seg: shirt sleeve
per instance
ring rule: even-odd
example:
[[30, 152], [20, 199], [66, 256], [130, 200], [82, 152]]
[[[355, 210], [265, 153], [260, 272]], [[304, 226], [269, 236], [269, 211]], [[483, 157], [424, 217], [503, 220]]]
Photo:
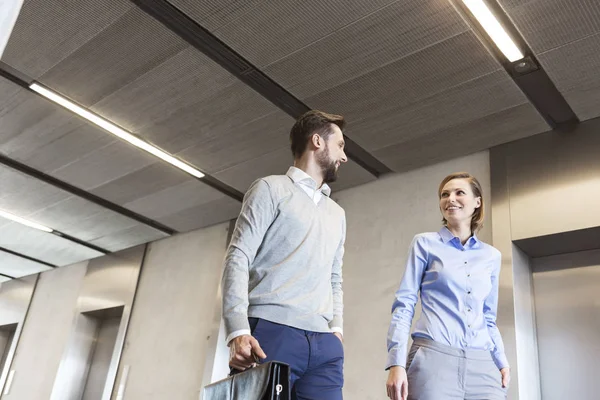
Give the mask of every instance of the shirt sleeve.
[[484, 307], [483, 309], [488, 331], [494, 346], [492, 350], [492, 357], [498, 369], [509, 367], [509, 364], [504, 351], [504, 346], [500, 332], [496, 324], [499, 286], [499, 276], [501, 265], [501, 256], [498, 256], [491, 277], [492, 288], [489, 295], [484, 302]]
[[387, 347], [388, 353], [386, 370], [393, 366], [400, 366], [405, 367], [407, 354], [408, 339], [414, 313], [414, 309], [417, 302], [423, 275], [427, 266], [427, 256], [426, 251], [423, 246], [422, 239], [416, 235], [412, 242], [409, 252], [405, 271], [399, 287], [396, 293], [392, 308], [392, 316], [387, 338]]
[[249, 268], [252, 263], [268, 229], [276, 217], [276, 208], [267, 182], [262, 179], [253, 183], [244, 197], [241, 211], [236, 223], [226, 254], [224, 264], [224, 271], [222, 279], [222, 289], [223, 293], [222, 306], [226, 334], [228, 338], [237, 331], [250, 331], [247, 314], [249, 302], [248, 298]]
[[333, 318], [329, 323], [329, 327], [332, 332], [338, 332], [343, 334], [343, 309], [342, 270], [346, 230], [346, 220], [344, 215], [342, 222], [342, 237], [337, 250], [332, 267], [331, 280], [333, 303]]

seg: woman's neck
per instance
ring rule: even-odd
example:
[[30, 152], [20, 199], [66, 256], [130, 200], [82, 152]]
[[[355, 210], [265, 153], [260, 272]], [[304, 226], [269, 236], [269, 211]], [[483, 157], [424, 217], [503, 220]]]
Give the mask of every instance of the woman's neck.
[[448, 224], [447, 227], [454, 236], [458, 237], [463, 245], [467, 242], [467, 241], [472, 235], [471, 227], [470, 222], [454, 225]]

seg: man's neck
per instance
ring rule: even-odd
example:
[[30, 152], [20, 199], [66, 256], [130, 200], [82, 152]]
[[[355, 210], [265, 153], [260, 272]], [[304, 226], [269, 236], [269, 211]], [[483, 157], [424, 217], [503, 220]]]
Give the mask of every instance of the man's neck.
[[313, 160], [308, 157], [303, 157], [294, 161], [294, 167], [300, 169], [309, 175], [317, 184], [317, 188], [321, 188], [323, 181], [323, 175], [322, 170]]

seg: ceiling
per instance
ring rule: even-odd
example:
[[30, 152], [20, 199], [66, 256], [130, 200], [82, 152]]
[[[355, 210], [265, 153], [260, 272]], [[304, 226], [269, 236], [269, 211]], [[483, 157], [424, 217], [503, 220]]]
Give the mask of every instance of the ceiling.
[[[497, 60], [448, 0], [297, 1], [171, 0], [172, 4], [307, 107], [344, 115], [348, 121], [347, 136], [391, 171], [400, 172], [474, 152], [552, 129]], [[1, 60], [10, 72], [45, 85], [202, 170], [214, 180], [243, 193], [253, 180], [265, 175], [284, 173], [292, 161], [287, 136], [294, 118], [129, 0], [26, 0]], [[46, 233], [0, 218], [0, 280], [16, 278], [236, 218], [241, 203], [207, 182], [190, 176], [112, 136], [10, 80], [0, 77], [0, 156], [15, 163], [0, 163], [0, 209], [51, 227], [64, 235]], [[561, 0], [498, 0], [501, 5], [580, 121], [600, 116], [600, 6], [596, 0], [572, 0], [567, 7]], [[344, 165], [336, 191], [378, 179], [357, 160]]]

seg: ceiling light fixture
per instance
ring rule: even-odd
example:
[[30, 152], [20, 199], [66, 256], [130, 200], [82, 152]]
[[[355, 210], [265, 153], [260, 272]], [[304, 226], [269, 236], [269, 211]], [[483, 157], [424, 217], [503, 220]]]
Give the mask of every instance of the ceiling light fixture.
[[197, 178], [201, 178], [205, 176], [202, 172], [171, 155], [119, 127], [99, 116], [87, 110], [54, 92], [36, 83], [31, 83], [30, 89], [69, 110], [110, 133], [147, 152], [165, 161]]
[[17, 216], [8, 212], [1, 210], [0, 211], [0, 217], [2, 217], [27, 226], [40, 230], [45, 232], [52, 233], [54, 230], [45, 226], [25, 219]]
[[462, 0], [465, 5], [477, 20], [499, 49], [510, 62], [513, 62], [524, 58], [524, 55], [505, 30], [483, 0]]

